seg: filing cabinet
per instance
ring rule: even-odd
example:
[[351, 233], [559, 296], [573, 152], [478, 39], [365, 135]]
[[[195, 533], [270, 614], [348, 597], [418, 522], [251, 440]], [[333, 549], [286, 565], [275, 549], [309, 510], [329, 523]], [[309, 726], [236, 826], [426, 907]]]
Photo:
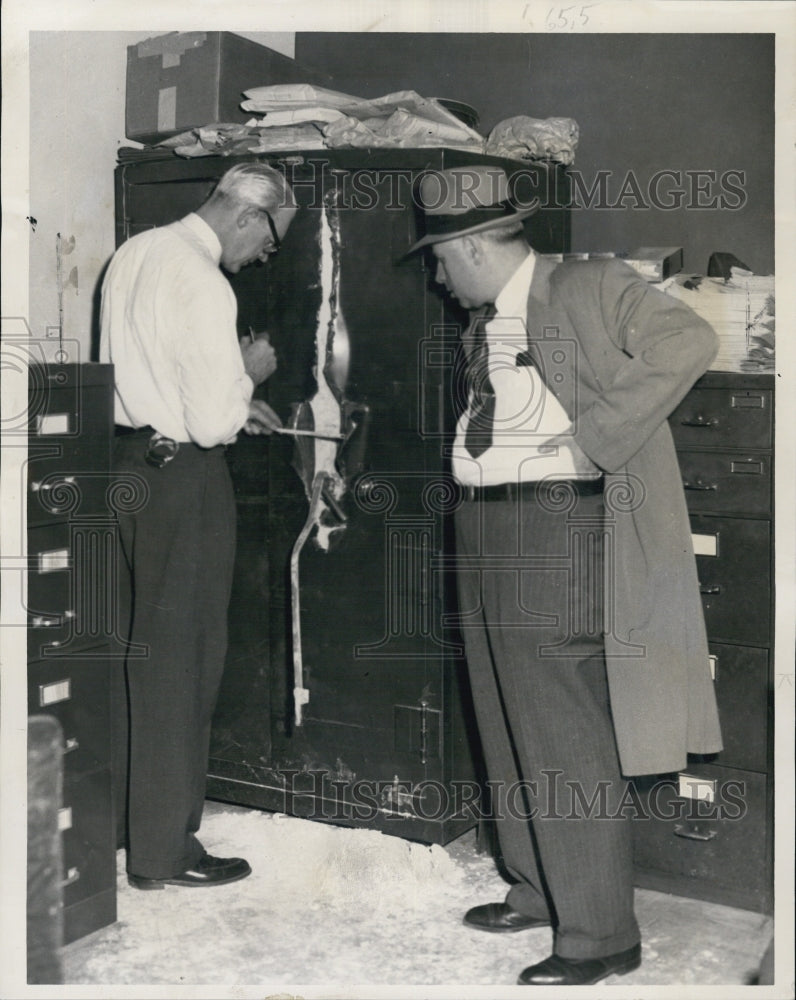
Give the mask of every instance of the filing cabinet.
[[637, 885], [765, 912], [773, 907], [773, 533], [773, 376], [709, 372], [699, 380], [670, 418], [689, 510], [724, 747], [718, 755], [691, 758], [683, 773], [635, 779], [643, 819], [634, 824]]
[[113, 386], [111, 365], [52, 364], [31, 366], [29, 375], [27, 500], [28, 715], [49, 714], [59, 721], [62, 738], [63, 785], [59, 816], [62, 845], [61, 887], [65, 944], [116, 920], [116, 848], [111, 786], [111, 720], [110, 697], [115, 635], [115, 594], [108, 584], [114, 579], [115, 519], [112, 510], [111, 448], [113, 429]]

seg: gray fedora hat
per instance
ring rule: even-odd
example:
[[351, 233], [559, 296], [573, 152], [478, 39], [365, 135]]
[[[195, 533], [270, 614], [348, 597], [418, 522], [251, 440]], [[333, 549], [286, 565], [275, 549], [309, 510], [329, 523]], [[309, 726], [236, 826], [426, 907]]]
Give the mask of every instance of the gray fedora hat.
[[453, 239], [468, 234], [509, 225], [526, 218], [538, 210], [540, 202], [536, 198], [529, 205], [519, 208], [509, 202], [509, 180], [505, 170], [501, 167], [485, 165], [473, 165], [428, 172], [422, 177], [418, 193], [425, 220], [425, 235], [410, 247], [406, 256], [428, 245]]

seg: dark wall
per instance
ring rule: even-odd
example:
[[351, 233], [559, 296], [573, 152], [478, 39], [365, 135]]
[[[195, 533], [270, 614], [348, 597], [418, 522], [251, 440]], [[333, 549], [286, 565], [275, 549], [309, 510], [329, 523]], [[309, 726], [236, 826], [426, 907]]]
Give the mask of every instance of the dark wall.
[[705, 272], [711, 251], [732, 251], [759, 274], [774, 272], [774, 40], [772, 35], [526, 34], [297, 33], [296, 60], [330, 72], [336, 89], [369, 98], [401, 89], [467, 102], [478, 111], [484, 135], [500, 120], [516, 115], [575, 118], [581, 129], [573, 170], [580, 184], [572, 224], [574, 250], [631, 250], [638, 245], [683, 246], [685, 270]]

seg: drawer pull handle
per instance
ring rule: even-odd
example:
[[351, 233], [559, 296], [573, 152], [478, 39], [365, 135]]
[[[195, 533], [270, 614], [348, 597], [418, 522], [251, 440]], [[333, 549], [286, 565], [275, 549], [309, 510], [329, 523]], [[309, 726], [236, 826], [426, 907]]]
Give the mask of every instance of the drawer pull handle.
[[700, 415], [692, 419], [680, 421], [682, 426], [700, 428], [710, 428], [718, 425], [718, 420], [715, 418], [705, 418]]
[[67, 878], [62, 881], [61, 885], [64, 888], [76, 883], [80, 877], [80, 870], [76, 867], [68, 868]]
[[707, 842], [712, 840], [718, 835], [715, 829], [702, 830], [696, 825], [692, 827], [687, 827], [682, 824], [675, 824], [673, 831], [674, 835], [687, 839], [702, 842]]
[[72, 609], [66, 609], [61, 616], [54, 617], [42, 616], [34, 616], [29, 619], [29, 625], [32, 627], [57, 627], [62, 625], [67, 621], [77, 618], [77, 612]]
[[711, 585], [701, 586], [700, 584], [700, 593], [703, 594], [710, 595], [721, 594], [721, 585]]
[[30, 625], [33, 627], [55, 627], [61, 625], [61, 620], [55, 617], [51, 618], [44, 616], [34, 616], [30, 621]]
[[715, 484], [703, 483], [700, 481], [692, 482], [685, 480], [683, 482], [683, 486], [685, 490], [705, 492], [710, 491], [717, 491], [719, 485]]
[[71, 485], [75, 483], [75, 476], [67, 476], [62, 479], [49, 482], [32, 481], [30, 488], [32, 492], [44, 492], [55, 489], [64, 484], [69, 484]]

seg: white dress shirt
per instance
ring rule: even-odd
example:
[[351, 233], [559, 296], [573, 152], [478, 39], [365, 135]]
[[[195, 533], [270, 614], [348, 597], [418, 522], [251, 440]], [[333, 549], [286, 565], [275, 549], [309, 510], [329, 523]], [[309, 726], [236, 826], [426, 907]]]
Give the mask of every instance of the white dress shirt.
[[138, 234], [123, 244], [114, 255], [102, 286], [100, 361], [115, 365], [115, 423], [135, 427], [149, 425], [162, 434], [179, 442], [192, 441], [205, 448], [231, 442], [246, 421], [254, 386], [245, 370], [236, 331], [237, 304], [232, 288], [219, 269], [222, 248], [214, 231], [194, 212], [175, 223]]
[[547, 390], [535, 366], [516, 366], [517, 356], [528, 351], [526, 320], [528, 298], [534, 271], [535, 255], [531, 252], [512, 275], [495, 300], [496, 315], [486, 324], [489, 378], [495, 393], [495, 405], [492, 445], [476, 459], [465, 448], [465, 437], [473, 403], [471, 396], [466, 412], [459, 418], [452, 455], [453, 475], [461, 484], [475, 487], [539, 480], [545, 478], [584, 478], [576, 470], [572, 457], [566, 449], [544, 450], [544, 444], [550, 437], [568, 432], [570, 420], [555, 395]]

